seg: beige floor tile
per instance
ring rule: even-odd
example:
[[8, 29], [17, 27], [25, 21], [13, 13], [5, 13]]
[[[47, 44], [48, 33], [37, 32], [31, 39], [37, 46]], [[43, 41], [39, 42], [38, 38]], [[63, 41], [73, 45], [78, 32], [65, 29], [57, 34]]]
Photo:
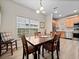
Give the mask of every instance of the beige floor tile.
[[[60, 59], [79, 59], [79, 45], [78, 47], [79, 44], [78, 43], [79, 41], [70, 40], [66, 39], [61, 39], [60, 46], [60, 50], [61, 48], [60, 53]], [[14, 55], [12, 56], [10, 55], [10, 51], [9, 51], [5, 54], [0, 57], [0, 59], [22, 59], [22, 46], [21, 41], [18, 41], [18, 50], [14, 50]], [[50, 54], [52, 53], [49, 53], [45, 52], [45, 57], [43, 58], [40, 54], [40, 59], [51, 59], [51, 55]], [[31, 54], [29, 59], [33, 59], [33, 58], [32, 54]], [[55, 54], [55, 59], [56, 59], [56, 52]]]

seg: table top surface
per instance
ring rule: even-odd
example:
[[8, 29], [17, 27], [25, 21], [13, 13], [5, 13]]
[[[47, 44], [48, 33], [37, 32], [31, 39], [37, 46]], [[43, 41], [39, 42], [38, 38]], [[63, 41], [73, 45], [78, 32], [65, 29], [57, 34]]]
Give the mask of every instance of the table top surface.
[[34, 37], [36, 36], [32, 36], [30, 37], [26, 37], [26, 39], [30, 44], [35, 45], [39, 45], [49, 41], [53, 39], [53, 37], [47, 36], [43, 36], [37, 37], [39, 36]]

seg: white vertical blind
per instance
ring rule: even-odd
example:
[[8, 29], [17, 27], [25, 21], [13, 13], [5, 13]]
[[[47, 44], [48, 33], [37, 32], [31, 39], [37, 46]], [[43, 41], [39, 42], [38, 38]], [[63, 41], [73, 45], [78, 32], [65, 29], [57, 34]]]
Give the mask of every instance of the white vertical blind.
[[[17, 18], [17, 28], [29, 28], [29, 26], [30, 24], [30, 28], [39, 28], [39, 23], [41, 22], [34, 20], [28, 18], [18, 17]], [[30, 21], [30, 22], [29, 23], [29, 21]]]
[[40, 22], [36, 20], [24, 17], [19, 17], [18, 15], [17, 20], [17, 31], [18, 33], [17, 34], [19, 35], [23, 33], [24, 33], [28, 36], [34, 35], [34, 32], [38, 31]]

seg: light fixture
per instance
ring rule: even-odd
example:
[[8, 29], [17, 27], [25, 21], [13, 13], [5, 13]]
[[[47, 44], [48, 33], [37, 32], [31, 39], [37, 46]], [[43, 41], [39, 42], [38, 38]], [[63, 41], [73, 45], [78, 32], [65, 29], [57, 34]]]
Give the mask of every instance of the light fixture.
[[58, 13], [57, 9], [56, 11], [55, 9], [54, 13]]
[[42, 13], [47, 13], [44, 11], [42, 11]]
[[37, 10], [36, 11], [37, 14], [42, 13], [46, 13], [44, 10], [44, 8], [42, 4], [42, 0], [40, 0], [40, 8]]
[[43, 10], [45, 8], [41, 6], [40, 9], [41, 10]]
[[59, 18], [63, 16], [60, 14], [58, 16], [58, 7], [54, 7], [53, 10], [53, 19], [55, 19], [56, 20], [59, 16]]
[[79, 10], [76, 9], [74, 9], [73, 12], [75, 13]]
[[53, 10], [53, 17], [52, 15], [53, 19], [53, 20], [57, 19], [55, 18], [58, 12], [57, 9], [59, 7], [54, 7]]
[[60, 13], [59, 17], [63, 16], [61, 15]]
[[41, 12], [38, 10], [36, 10], [36, 13], [39, 14]]
[[59, 7], [55, 7], [54, 9], [54, 13], [58, 13], [57, 8]]

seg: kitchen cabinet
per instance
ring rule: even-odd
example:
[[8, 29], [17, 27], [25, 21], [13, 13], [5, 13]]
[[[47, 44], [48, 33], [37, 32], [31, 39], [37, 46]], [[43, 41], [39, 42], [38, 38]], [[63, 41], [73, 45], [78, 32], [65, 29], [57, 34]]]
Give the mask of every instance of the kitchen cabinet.
[[65, 31], [58, 30], [59, 33], [60, 31], [61, 35], [60, 37], [63, 38], [65, 38]]
[[79, 16], [77, 16], [73, 18], [74, 23], [79, 23]]
[[73, 19], [68, 19], [64, 21], [66, 22], [65, 23], [66, 27], [73, 27], [74, 25]]

